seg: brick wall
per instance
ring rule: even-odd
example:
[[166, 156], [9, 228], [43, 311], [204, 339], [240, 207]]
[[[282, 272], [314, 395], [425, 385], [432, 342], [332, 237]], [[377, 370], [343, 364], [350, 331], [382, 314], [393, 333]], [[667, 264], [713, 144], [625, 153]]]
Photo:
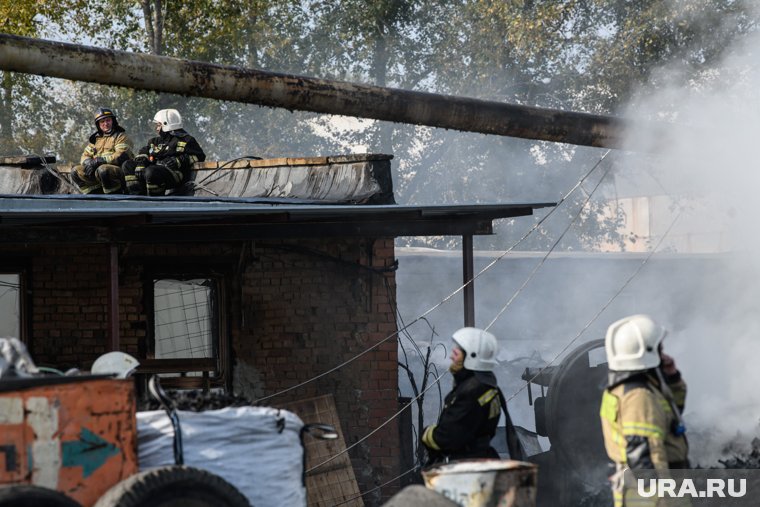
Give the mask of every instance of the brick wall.
[[[226, 314], [234, 369], [231, 375], [235, 392], [253, 398], [274, 394], [308, 380], [350, 360], [388, 337], [386, 341], [333, 373], [267, 401], [270, 405], [333, 393], [347, 445], [351, 445], [382, 424], [398, 410], [396, 321], [394, 315], [395, 287], [393, 239], [332, 239], [328, 240], [270, 241], [228, 244], [121, 245], [119, 249], [119, 308], [121, 349], [139, 357], [143, 352], [148, 320], [143, 299], [145, 265], [178, 265], [186, 263], [217, 267], [227, 273]], [[108, 329], [109, 247], [105, 245], [57, 246], [2, 247], [0, 257], [24, 258], [28, 268], [30, 296], [30, 349], [37, 364], [63, 368], [88, 368], [94, 359], [109, 350]], [[399, 474], [399, 448], [398, 427], [396, 419], [349, 452], [361, 491], [367, 491]], [[398, 487], [393, 485], [364, 499], [368, 505], [378, 505]]]
[[[395, 277], [392, 271], [383, 272], [394, 260], [392, 239], [289, 243], [258, 242], [243, 277], [242, 306], [242, 327], [232, 343], [238, 365], [248, 371], [253, 370], [262, 381], [249, 396], [256, 397], [276, 393], [313, 378], [352, 358], [389, 337], [383, 344], [337, 371], [267, 402], [273, 404], [330, 393], [334, 395], [346, 442], [350, 446], [386, 421], [397, 409], [397, 342], [393, 333], [397, 330], [392, 306], [395, 300]], [[399, 440], [397, 423], [393, 421], [350, 452], [361, 491], [366, 491], [398, 475]], [[379, 493], [371, 500], [369, 504], [380, 501]]]

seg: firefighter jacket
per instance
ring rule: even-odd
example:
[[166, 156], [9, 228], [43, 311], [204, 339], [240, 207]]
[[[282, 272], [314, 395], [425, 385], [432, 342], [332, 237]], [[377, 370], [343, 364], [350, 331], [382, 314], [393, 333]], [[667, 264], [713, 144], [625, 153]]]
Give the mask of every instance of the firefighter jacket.
[[188, 179], [192, 167], [195, 162], [201, 162], [205, 160], [206, 156], [196, 139], [189, 134], [183, 129], [178, 129], [168, 132], [161, 132], [160, 135], [150, 139], [147, 145], [140, 150], [140, 154], [148, 154], [151, 163], [156, 164], [163, 165], [167, 162], [169, 158], [175, 158], [178, 165], [178, 169], [183, 175], [184, 180]]
[[[633, 469], [652, 469], [665, 470], [671, 468], [688, 468], [688, 447], [685, 435], [677, 429], [678, 420], [668, 399], [663, 395], [656, 377], [650, 373], [640, 373], [618, 382], [613, 381], [603, 394], [600, 413], [606, 451], [611, 460]], [[678, 372], [666, 380], [673, 394], [673, 399], [679, 411], [683, 410], [686, 392], [686, 386]]]
[[115, 123], [110, 133], [106, 134], [99, 130], [89, 137], [89, 142], [80, 158], [80, 165], [88, 158], [102, 157], [106, 164], [119, 166], [125, 161], [133, 158], [133, 143], [126, 134], [123, 128]]
[[430, 457], [429, 464], [446, 459], [489, 458], [498, 459], [498, 454], [490, 445], [490, 441], [494, 437], [499, 420], [501, 410], [498, 389], [495, 377], [492, 373], [475, 372], [465, 369], [454, 373], [454, 389], [446, 396], [443, 409], [436, 424], [427, 427], [423, 433], [422, 442], [427, 447]]

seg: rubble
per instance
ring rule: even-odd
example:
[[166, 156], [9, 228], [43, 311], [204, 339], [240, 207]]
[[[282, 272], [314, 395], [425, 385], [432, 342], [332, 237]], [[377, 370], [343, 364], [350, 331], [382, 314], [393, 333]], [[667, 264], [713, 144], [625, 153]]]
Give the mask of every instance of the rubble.
[[[166, 393], [173, 403], [175, 409], [197, 412], [209, 410], [214, 410], [229, 407], [249, 406], [254, 404], [250, 400], [244, 397], [227, 394], [215, 391], [211, 391], [205, 392], [201, 390], [184, 390], [180, 391], [167, 391]], [[159, 402], [151, 397], [148, 399], [140, 399], [137, 404], [137, 411], [143, 411], [158, 410], [162, 408]]]
[[727, 459], [718, 461], [726, 469], [760, 469], [760, 438], [754, 438], [751, 443], [751, 450], [747, 453], [739, 453]]

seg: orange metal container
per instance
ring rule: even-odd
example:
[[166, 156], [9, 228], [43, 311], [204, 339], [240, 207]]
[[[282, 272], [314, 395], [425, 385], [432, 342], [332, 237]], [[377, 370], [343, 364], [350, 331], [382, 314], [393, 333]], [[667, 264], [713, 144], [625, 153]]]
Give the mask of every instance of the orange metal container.
[[76, 500], [85, 507], [93, 505], [110, 487], [138, 471], [134, 384], [131, 379], [123, 380], [87, 377], [63, 377], [18, 380], [0, 382], [0, 484], [31, 484], [57, 490]]

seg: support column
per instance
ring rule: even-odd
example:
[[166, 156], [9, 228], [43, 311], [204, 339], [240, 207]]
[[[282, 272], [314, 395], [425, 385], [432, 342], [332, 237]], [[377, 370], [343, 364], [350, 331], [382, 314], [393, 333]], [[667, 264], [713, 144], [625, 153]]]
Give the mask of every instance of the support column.
[[108, 322], [110, 351], [118, 351], [120, 347], [119, 318], [119, 288], [118, 271], [119, 267], [118, 260], [118, 246], [115, 244], [109, 244], [109, 294], [108, 298], [109, 318]]
[[473, 245], [473, 235], [463, 235], [462, 248], [463, 246], [463, 285], [465, 285], [463, 292], [464, 296], [464, 326], [471, 327], [475, 325], [474, 283], [474, 281], [470, 282], [474, 276]]

